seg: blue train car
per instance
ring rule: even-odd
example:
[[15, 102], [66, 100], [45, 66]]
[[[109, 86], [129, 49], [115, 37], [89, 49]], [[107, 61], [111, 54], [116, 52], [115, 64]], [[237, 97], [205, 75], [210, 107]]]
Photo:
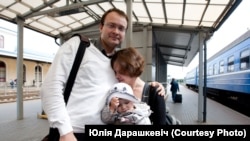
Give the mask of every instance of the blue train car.
[[187, 87], [193, 89], [198, 89], [198, 77], [197, 73], [198, 75], [197, 69], [198, 71], [197, 67], [195, 68], [186, 74], [185, 81]]
[[[250, 103], [250, 31], [248, 31], [238, 38], [226, 47], [213, 56], [207, 60], [207, 92], [221, 98], [230, 98], [236, 100], [241, 103], [248, 104]], [[189, 72], [186, 76], [186, 86], [188, 87], [197, 88], [199, 83], [198, 82], [198, 71], [197, 67]]]

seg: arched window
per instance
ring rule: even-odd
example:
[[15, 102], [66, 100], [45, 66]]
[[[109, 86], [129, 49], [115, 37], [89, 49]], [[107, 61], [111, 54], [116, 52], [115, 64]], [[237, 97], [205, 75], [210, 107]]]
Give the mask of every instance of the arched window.
[[26, 67], [27, 66], [23, 65], [23, 85], [25, 85], [26, 79]]
[[[39, 85], [42, 83], [42, 70], [41, 66], [37, 65], [35, 68], [35, 80], [34, 84], [35, 83], [34, 85], [40, 84]], [[39, 83], [38, 84], [38, 82], [39, 82]]]
[[6, 66], [4, 62], [0, 61], [0, 82], [6, 82]]

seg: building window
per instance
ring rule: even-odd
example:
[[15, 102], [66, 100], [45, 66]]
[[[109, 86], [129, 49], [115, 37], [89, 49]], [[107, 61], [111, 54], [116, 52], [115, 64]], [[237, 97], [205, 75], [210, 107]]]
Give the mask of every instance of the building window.
[[33, 83], [35, 84], [33, 85], [40, 86], [42, 83], [42, 70], [41, 66], [37, 65], [35, 68], [35, 79]]
[[26, 67], [27, 66], [23, 65], [23, 85], [25, 85], [26, 79]]
[[4, 62], [0, 61], [0, 82], [6, 82], [6, 66]]

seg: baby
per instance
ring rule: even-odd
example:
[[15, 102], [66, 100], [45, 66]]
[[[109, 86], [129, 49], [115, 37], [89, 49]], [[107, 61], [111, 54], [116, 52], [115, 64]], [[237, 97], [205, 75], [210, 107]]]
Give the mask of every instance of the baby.
[[127, 84], [125, 83], [117, 83], [110, 89], [108, 98], [107, 99], [105, 107], [102, 110], [101, 117], [104, 123], [110, 124], [125, 125], [151, 125], [151, 123], [149, 117], [151, 113], [150, 107], [145, 103], [141, 102], [134, 96], [132, 88]]

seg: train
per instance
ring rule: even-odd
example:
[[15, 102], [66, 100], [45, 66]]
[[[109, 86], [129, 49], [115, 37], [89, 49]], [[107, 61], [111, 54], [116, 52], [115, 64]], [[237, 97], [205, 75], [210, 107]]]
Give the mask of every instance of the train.
[[[224, 48], [214, 55], [207, 60], [207, 65], [206, 90], [208, 95], [221, 99], [230, 99], [235, 101], [239, 103], [239, 104], [243, 104], [249, 107], [250, 103], [250, 30], [249, 30], [243, 34]], [[197, 65], [196, 67], [186, 74], [185, 79], [185, 85], [189, 88], [196, 89], [197, 91], [199, 84], [199, 69]]]

